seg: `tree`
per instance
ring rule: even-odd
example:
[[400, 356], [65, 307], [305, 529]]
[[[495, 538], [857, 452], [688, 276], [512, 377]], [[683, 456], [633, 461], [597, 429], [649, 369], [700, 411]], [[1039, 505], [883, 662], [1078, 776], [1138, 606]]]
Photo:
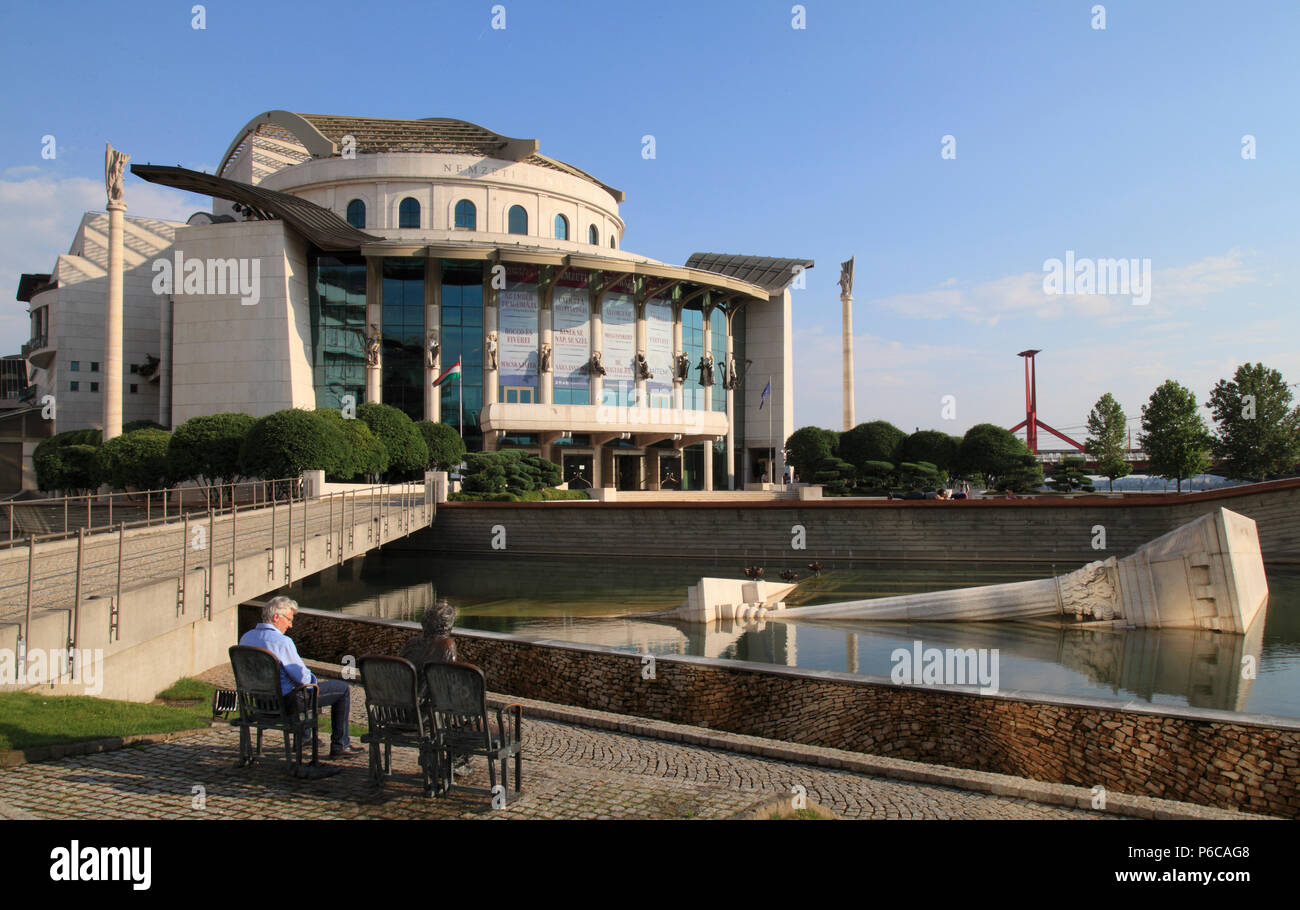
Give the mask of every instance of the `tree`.
[[423, 437], [410, 417], [398, 408], [380, 403], [368, 402], [356, 407], [356, 417], [367, 424], [374, 435], [383, 443], [389, 458], [388, 472], [393, 475], [392, 479], [406, 479], [421, 474], [429, 460], [429, 453]]
[[[991, 424], [980, 424], [968, 429], [958, 449], [956, 460], [957, 470], [964, 475], [983, 478], [986, 486], [996, 489], [1005, 488], [1006, 478], [1015, 475], [1023, 487], [1032, 477], [1021, 476], [1026, 466], [1023, 457], [1034, 458], [1020, 439], [1002, 427]], [[1041, 479], [1041, 467], [1038, 474]]]
[[854, 479], [855, 473], [855, 467], [847, 462], [834, 456], [830, 456], [818, 464], [813, 476], [813, 482], [824, 487], [824, 492], [829, 495], [846, 495]]
[[1096, 403], [1087, 420], [1088, 437], [1084, 449], [1094, 460], [1097, 473], [1108, 478], [1110, 490], [1113, 491], [1113, 480], [1131, 474], [1132, 467], [1124, 458], [1126, 451], [1126, 418], [1120, 405], [1110, 393], [1106, 393]]
[[307, 409], [286, 409], [265, 416], [254, 423], [241, 446], [239, 465], [242, 474], [268, 480], [295, 477], [307, 470], [323, 470], [328, 474], [335, 474], [349, 459], [348, 443], [341, 428], [333, 421]]
[[388, 455], [383, 443], [372, 432], [364, 421], [357, 419], [346, 419], [335, 408], [317, 408], [314, 413], [334, 425], [342, 434], [346, 444], [345, 455], [329, 478], [341, 482], [351, 481], [360, 476], [364, 479], [384, 472], [388, 466]]
[[1264, 481], [1268, 474], [1293, 472], [1300, 457], [1300, 409], [1291, 407], [1292, 394], [1281, 373], [1257, 363], [1238, 366], [1232, 381], [1220, 380], [1213, 389], [1206, 406], [1212, 410], [1218, 432], [1212, 448], [1225, 475], [1233, 479]]
[[1142, 409], [1142, 435], [1139, 443], [1147, 455], [1150, 472], [1166, 479], [1175, 479], [1180, 493], [1182, 479], [1193, 477], [1208, 468], [1210, 461], [1208, 455], [1211, 444], [1209, 433], [1198, 411], [1194, 393], [1172, 380], [1166, 380], [1151, 396], [1149, 402]]
[[861, 424], [840, 435], [837, 456], [860, 470], [869, 461], [882, 461], [897, 462], [896, 451], [907, 436], [902, 430], [885, 421], [875, 421]]
[[1090, 478], [1083, 470], [1085, 459], [1078, 457], [1067, 457], [1054, 467], [1051, 472], [1051, 476], [1047, 483], [1054, 490], [1067, 493], [1079, 489], [1088, 492], [1094, 492], [1095, 488]]
[[430, 421], [417, 421], [416, 426], [424, 440], [429, 453], [429, 459], [426, 466], [431, 469], [449, 471], [461, 463], [466, 451], [466, 447], [459, 433], [450, 424]]
[[101, 442], [101, 430], [94, 428], [82, 430], [66, 431], [47, 438], [37, 445], [33, 452], [33, 461], [38, 489], [45, 491], [66, 491], [98, 488], [100, 482], [97, 463], [86, 466], [84, 452], [65, 458], [65, 449], [75, 446], [87, 446], [96, 452]]
[[787, 440], [785, 446], [786, 461], [794, 472], [804, 479], [812, 479], [821, 462], [835, 454], [840, 434], [836, 432], [812, 426], [806, 426], [795, 431]]
[[1024, 454], [1013, 456], [1003, 472], [993, 477], [995, 489], [1009, 490], [1019, 493], [1036, 492], [1043, 486], [1043, 473], [1042, 466], [1034, 455], [1026, 450]]
[[915, 432], [906, 438], [899, 447], [897, 454], [899, 462], [928, 462], [940, 470], [950, 472], [954, 469], [958, 450], [962, 440], [939, 431], [928, 430]]
[[114, 488], [124, 490], [131, 488], [138, 490], [156, 489], [165, 485], [169, 479], [168, 462], [168, 452], [171, 434], [165, 431], [156, 429], [139, 429], [116, 437], [103, 444], [99, 450], [100, 476]]
[[243, 441], [255, 422], [253, 417], [243, 413], [232, 412], [195, 417], [185, 422], [171, 435], [167, 457], [169, 473], [174, 481], [197, 480], [200, 476], [212, 484], [232, 483], [240, 475], [239, 454]]

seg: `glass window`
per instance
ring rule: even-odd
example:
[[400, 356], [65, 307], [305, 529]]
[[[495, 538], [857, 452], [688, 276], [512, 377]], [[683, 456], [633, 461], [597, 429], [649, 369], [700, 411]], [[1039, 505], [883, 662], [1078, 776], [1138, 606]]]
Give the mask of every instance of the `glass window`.
[[528, 218], [526, 210], [522, 206], [516, 205], [510, 208], [508, 212], [508, 233], [526, 235], [528, 232]]
[[589, 226], [589, 243], [593, 245], [598, 245], [599, 241], [599, 235], [598, 230], [594, 224]]
[[399, 211], [399, 228], [420, 228], [420, 205], [418, 201], [411, 197], [407, 197], [400, 202]]
[[132, 374], [138, 374], [139, 370], [139, 364], [131, 364], [128, 371]]
[[133, 383], [129, 385], [129, 390], [130, 394], [138, 394], [138, 384]]
[[568, 241], [569, 237], [569, 224], [567, 218], [561, 214], [556, 214], [554, 222], [554, 233], [555, 239]]
[[90, 392], [99, 392], [99, 382], [90, 382]]
[[[353, 199], [348, 204], [346, 211], [346, 219], [350, 225], [359, 229], [365, 229], [366, 205], [361, 199]], [[418, 223], [418, 203], [416, 219]]]
[[99, 362], [91, 362], [90, 369], [91, 372], [99, 372]]
[[70, 391], [74, 392], [79, 391], [79, 382], [73, 380], [70, 384]]
[[79, 365], [80, 367], [79, 361], [71, 361], [69, 367], [71, 371], [79, 371]]
[[464, 199], [457, 202], [454, 212], [454, 227], [457, 229], [476, 230], [476, 207], [471, 201]]
[[362, 257], [317, 255], [309, 260], [310, 313], [313, 367], [313, 382], [317, 407], [340, 408], [346, 395], [356, 404], [365, 402], [365, 303], [366, 265]]
[[610, 247], [617, 249], [616, 239], [615, 237], [611, 235], [610, 240]]

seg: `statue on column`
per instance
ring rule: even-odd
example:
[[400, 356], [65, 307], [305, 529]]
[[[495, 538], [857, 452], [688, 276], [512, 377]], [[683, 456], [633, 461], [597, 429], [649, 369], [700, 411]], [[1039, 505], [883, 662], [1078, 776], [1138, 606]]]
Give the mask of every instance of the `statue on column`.
[[552, 346], [548, 343], [544, 343], [541, 347], [539, 358], [539, 368], [541, 373], [546, 373], [551, 371], [552, 363]]
[[382, 335], [376, 324], [370, 324], [369, 331], [366, 335], [366, 352], [367, 366], [374, 367], [379, 365], [382, 342]]
[[107, 196], [109, 204], [122, 203], [124, 199], [123, 190], [124, 171], [130, 156], [114, 149], [111, 145], [106, 143], [105, 178]]
[[674, 357], [674, 371], [673, 378], [676, 383], [684, 383], [688, 377], [690, 369], [689, 356], [683, 352], [679, 352]]
[[851, 257], [848, 261], [841, 263], [841, 276], [839, 282], [841, 289], [841, 297], [851, 297], [853, 284], [854, 270], [854, 257]]
[[710, 352], [705, 352], [697, 365], [700, 375], [699, 381], [701, 386], [706, 387], [710, 387], [714, 385], [714, 359]]
[[737, 373], [736, 363], [734, 358], [727, 361], [724, 372], [723, 385], [724, 389], [729, 390], [734, 390], [739, 385], [739, 379]]
[[427, 332], [426, 347], [426, 352], [427, 356], [426, 361], [428, 368], [437, 370], [440, 354], [440, 343], [438, 329], [432, 329]]
[[644, 353], [638, 352], [635, 356], [635, 369], [637, 378], [643, 380], [653, 379], [653, 374], [650, 369], [649, 365]]
[[602, 362], [601, 356], [601, 352], [597, 350], [593, 352], [587, 367], [588, 375], [599, 376], [605, 376], [607, 371]]
[[488, 369], [495, 371], [498, 367], [498, 359], [497, 355], [498, 351], [497, 333], [494, 329], [488, 335], [486, 343], [486, 351], [487, 355]]

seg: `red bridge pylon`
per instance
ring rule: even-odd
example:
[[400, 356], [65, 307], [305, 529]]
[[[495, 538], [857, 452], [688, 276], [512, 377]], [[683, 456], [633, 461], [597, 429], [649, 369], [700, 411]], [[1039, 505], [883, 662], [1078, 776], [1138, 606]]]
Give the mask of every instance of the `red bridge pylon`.
[[1084, 446], [1038, 419], [1036, 405], [1036, 367], [1034, 361], [1035, 355], [1041, 351], [1032, 349], [1019, 352], [1017, 356], [1025, 358], [1026, 419], [1009, 429], [1013, 433], [1022, 428], [1026, 430], [1026, 443], [1031, 453], [1038, 454], [1038, 438], [1037, 431], [1040, 427], [1077, 449], [1083, 452]]

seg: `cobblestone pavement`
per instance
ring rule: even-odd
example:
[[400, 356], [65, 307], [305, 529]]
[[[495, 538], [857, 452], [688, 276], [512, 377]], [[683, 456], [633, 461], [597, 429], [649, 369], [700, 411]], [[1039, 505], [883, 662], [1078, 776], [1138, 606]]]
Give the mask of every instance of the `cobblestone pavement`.
[[[1095, 812], [1044, 805], [1027, 800], [870, 776], [528, 717], [524, 716], [524, 791], [508, 793], [505, 808], [493, 810], [488, 797], [462, 793], [439, 799], [425, 799], [414, 748], [393, 750], [393, 775], [381, 789], [368, 782], [366, 753], [345, 761], [341, 774], [324, 780], [299, 781], [285, 774], [281, 739], [267, 736], [262, 763], [250, 769], [234, 769], [238, 748], [238, 731], [224, 726], [166, 742], [50, 762], [23, 765], [0, 773], [0, 817], [79, 818], [207, 818], [286, 819], [411, 818], [704, 819], [732, 817], [757, 804], [789, 796], [796, 785], [806, 788], [807, 796], [844, 818], [1020, 819], [1108, 817]], [[485, 761], [475, 758], [472, 773], [462, 782], [477, 787], [488, 787]], [[364, 719], [364, 695], [353, 685], [352, 717]], [[209, 681], [222, 683], [229, 668], [204, 675]]]

